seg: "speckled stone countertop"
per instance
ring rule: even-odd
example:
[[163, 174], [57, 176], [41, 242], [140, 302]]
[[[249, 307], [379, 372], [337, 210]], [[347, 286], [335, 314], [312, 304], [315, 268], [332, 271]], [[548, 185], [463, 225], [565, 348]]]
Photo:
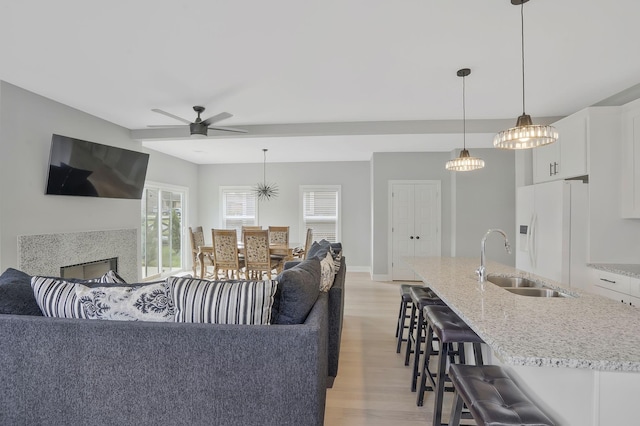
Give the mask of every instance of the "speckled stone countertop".
[[591, 263], [586, 266], [596, 269], [618, 274], [629, 276], [635, 278], [640, 278], [640, 264], [620, 264], [598, 263]]
[[502, 362], [516, 366], [562, 367], [614, 371], [640, 372], [640, 310], [594, 294], [564, 288], [558, 283], [494, 262], [488, 262], [486, 266], [489, 275], [514, 275], [545, 282], [549, 287], [568, 293], [574, 297], [530, 297], [513, 294], [488, 281], [481, 286], [474, 272], [480, 263], [478, 258], [419, 257], [404, 259], [429, 287], [430, 287], [489, 345]]

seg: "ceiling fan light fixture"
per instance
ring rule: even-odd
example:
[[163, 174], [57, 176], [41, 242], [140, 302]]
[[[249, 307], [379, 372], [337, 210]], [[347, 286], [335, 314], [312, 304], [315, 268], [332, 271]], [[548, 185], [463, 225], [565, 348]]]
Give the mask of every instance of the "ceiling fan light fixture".
[[546, 145], [556, 142], [559, 136], [557, 131], [553, 126], [545, 125], [534, 125], [530, 116], [525, 113], [525, 68], [524, 64], [525, 60], [524, 49], [524, 4], [530, 0], [510, 0], [513, 5], [517, 5], [521, 7], [521, 47], [522, 69], [522, 101], [523, 111], [522, 115], [518, 117], [516, 126], [500, 132], [494, 137], [493, 143], [494, 147], [504, 149], [528, 149]]
[[466, 119], [465, 96], [465, 79], [472, 71], [468, 68], [464, 68], [457, 71], [457, 76], [463, 78], [463, 103], [462, 101], [463, 109], [463, 148], [460, 153], [459, 157], [448, 161], [445, 165], [445, 169], [451, 171], [471, 171], [483, 168], [485, 167], [485, 161], [479, 158], [472, 157], [466, 147]]

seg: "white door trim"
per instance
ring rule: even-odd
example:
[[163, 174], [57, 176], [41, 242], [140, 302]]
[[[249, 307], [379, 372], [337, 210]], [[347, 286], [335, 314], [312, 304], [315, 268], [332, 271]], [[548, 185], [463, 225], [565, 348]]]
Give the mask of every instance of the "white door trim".
[[439, 252], [441, 252], [442, 238], [442, 223], [441, 180], [388, 180], [388, 209], [387, 218], [388, 216], [387, 241], [388, 245], [387, 250], [388, 257], [387, 276], [389, 281], [393, 280], [393, 271], [392, 267], [393, 257], [393, 234], [392, 230], [393, 226], [393, 186], [397, 184], [427, 184], [436, 185], [439, 206], [437, 214], [438, 245], [440, 249]]

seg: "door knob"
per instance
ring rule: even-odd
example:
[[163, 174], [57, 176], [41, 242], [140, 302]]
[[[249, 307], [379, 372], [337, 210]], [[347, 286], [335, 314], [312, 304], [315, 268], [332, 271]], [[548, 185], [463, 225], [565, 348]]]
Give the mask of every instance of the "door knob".
[[410, 236], [410, 239], [414, 239], [414, 237], [412, 236]]
[[418, 236], [416, 236], [416, 239], [420, 239], [420, 237]]

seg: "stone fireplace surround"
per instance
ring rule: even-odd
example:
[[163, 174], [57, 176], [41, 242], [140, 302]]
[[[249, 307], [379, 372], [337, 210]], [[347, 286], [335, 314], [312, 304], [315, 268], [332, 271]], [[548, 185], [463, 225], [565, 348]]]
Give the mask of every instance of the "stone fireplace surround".
[[139, 277], [138, 256], [138, 229], [122, 229], [118, 230], [112, 230], [18, 236], [18, 268], [30, 275], [60, 276], [60, 267], [110, 258], [114, 257], [118, 258], [118, 274], [128, 282], [137, 282]]

